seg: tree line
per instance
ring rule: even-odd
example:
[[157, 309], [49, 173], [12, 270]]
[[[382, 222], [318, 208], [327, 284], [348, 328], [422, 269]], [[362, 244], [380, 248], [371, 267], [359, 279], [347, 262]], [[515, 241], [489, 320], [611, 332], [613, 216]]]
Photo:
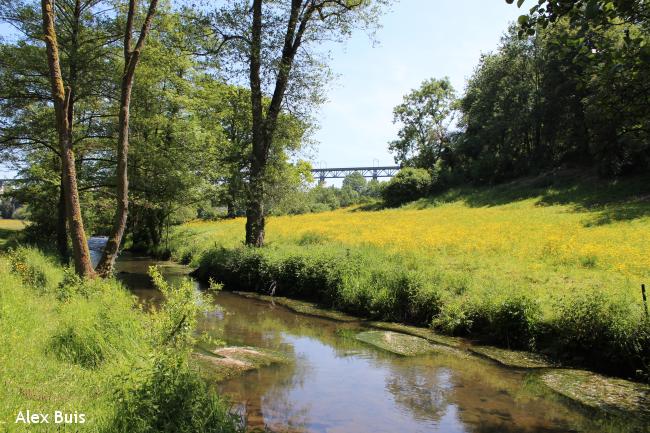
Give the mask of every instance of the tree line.
[[644, 172], [650, 168], [650, 53], [649, 2], [644, 0], [628, 1], [585, 0], [581, 1], [539, 1], [506, 32], [496, 52], [483, 55], [460, 97], [447, 79], [426, 80], [420, 88], [413, 90], [394, 111], [395, 122], [401, 126], [398, 139], [389, 144], [398, 163], [427, 171], [434, 189], [467, 182], [479, 184], [493, 183], [565, 167], [593, 170], [604, 176], [618, 176]]

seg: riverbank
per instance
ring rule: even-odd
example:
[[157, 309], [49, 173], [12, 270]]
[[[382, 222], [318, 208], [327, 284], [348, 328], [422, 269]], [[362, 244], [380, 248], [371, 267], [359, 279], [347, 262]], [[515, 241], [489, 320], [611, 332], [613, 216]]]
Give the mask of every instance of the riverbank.
[[[157, 431], [200, 432], [238, 432], [237, 420], [228, 414], [228, 407], [201, 381], [189, 362], [192, 345], [191, 334], [197, 313], [192, 287], [163, 291], [167, 298], [166, 305], [154, 313], [145, 314], [138, 306], [136, 299], [115, 280], [82, 281], [56, 264], [54, 260], [34, 249], [21, 248], [0, 256], [0, 375], [2, 382], [0, 389], [0, 431], [51, 431], [56, 427], [57, 413], [65, 414], [66, 430], [97, 432], [148, 432]], [[26, 425], [16, 420], [29, 409], [33, 413], [47, 414], [48, 423]], [[180, 313], [190, 326], [189, 331], [175, 332]]]
[[171, 242], [173, 257], [198, 267], [197, 275], [204, 280], [214, 279], [235, 290], [247, 290], [315, 301], [326, 307], [368, 318], [428, 326], [443, 334], [464, 336], [504, 347], [538, 351], [566, 365], [578, 365], [609, 374], [646, 380], [650, 371], [650, 325], [644, 316], [639, 284], [650, 280], [650, 262], [644, 248], [650, 240], [650, 207], [642, 180], [611, 183], [592, 182], [555, 184], [518, 183], [491, 189], [454, 191], [393, 210], [368, 211], [351, 209], [312, 215], [269, 218], [267, 247], [255, 250], [241, 247], [244, 219], [189, 223], [176, 231]]

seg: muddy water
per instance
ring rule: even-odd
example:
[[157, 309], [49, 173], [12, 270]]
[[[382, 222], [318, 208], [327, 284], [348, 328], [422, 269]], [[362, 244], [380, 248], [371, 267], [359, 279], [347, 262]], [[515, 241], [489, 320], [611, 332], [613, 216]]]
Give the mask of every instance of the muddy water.
[[[498, 432], [591, 432], [634, 431], [632, 427], [613, 425], [593, 414], [587, 414], [544, 388], [535, 378], [535, 373], [504, 368], [482, 359], [445, 354], [401, 357], [359, 342], [351, 337], [365, 326], [360, 323], [344, 323], [298, 314], [280, 306], [224, 292], [216, 296], [214, 311], [201, 319], [199, 329], [232, 345], [256, 346], [282, 351], [292, 358], [291, 364], [266, 367], [217, 385], [221, 393], [232, 401], [235, 410], [245, 417], [250, 427], [266, 426], [274, 431], [339, 433]], [[158, 299], [145, 275], [147, 267], [156, 262], [125, 256], [118, 263], [119, 278], [143, 299]], [[187, 273], [187, 268], [163, 263], [163, 273], [171, 280], [178, 280]]]

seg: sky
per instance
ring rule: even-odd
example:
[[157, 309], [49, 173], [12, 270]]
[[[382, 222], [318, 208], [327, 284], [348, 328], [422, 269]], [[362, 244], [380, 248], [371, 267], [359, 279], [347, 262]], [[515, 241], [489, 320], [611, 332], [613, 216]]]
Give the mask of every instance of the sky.
[[392, 108], [402, 102], [403, 96], [429, 78], [449, 77], [457, 92], [461, 93], [478, 62], [482, 53], [493, 51], [498, 45], [501, 37], [511, 23], [523, 12], [515, 6], [506, 4], [505, 0], [402, 0], [392, 6], [392, 11], [381, 18], [382, 27], [377, 34], [378, 46], [374, 47], [366, 34], [358, 32], [346, 44], [333, 48], [332, 72], [339, 75], [328, 93], [329, 102], [322, 106], [318, 117], [320, 128], [314, 136], [318, 143], [313, 160], [315, 167], [336, 167], [394, 165], [394, 159], [388, 151], [388, 143], [396, 138], [398, 126], [392, 124]]
[[[467, 79], [472, 73], [482, 54], [492, 51], [498, 46], [501, 37], [511, 22], [515, 21], [521, 12], [516, 6], [506, 4], [505, 0], [398, 0], [380, 20], [382, 27], [377, 33], [375, 47], [365, 32], [356, 32], [345, 44], [333, 46], [331, 68], [337, 77], [330, 85], [327, 103], [322, 106], [316, 116], [320, 129], [315, 133], [316, 147], [309, 154], [315, 167], [336, 167], [394, 165], [394, 159], [388, 151], [388, 142], [396, 138], [398, 126], [392, 124], [392, 108], [401, 102], [403, 96], [427, 79], [449, 77], [456, 90], [461, 94]], [[0, 35], [7, 34], [7, 28], [0, 25]], [[11, 174], [0, 168], [0, 178], [5, 174]]]

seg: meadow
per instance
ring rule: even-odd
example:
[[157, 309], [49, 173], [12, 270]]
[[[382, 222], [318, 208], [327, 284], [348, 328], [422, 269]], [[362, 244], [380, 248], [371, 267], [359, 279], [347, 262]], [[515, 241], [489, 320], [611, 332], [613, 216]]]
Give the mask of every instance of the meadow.
[[396, 209], [352, 208], [316, 214], [268, 218], [266, 247], [258, 251], [241, 247], [245, 220], [236, 219], [214, 222], [194, 221], [176, 230], [172, 246], [175, 258], [199, 266], [198, 276], [219, 280], [235, 288], [316, 300], [327, 306], [375, 319], [398, 321], [427, 326], [447, 334], [468, 336], [508, 347], [538, 350], [567, 363], [585, 365], [610, 373], [647, 378], [650, 355], [650, 333], [641, 298], [641, 283], [650, 284], [650, 202], [646, 192], [647, 179], [610, 182], [587, 180], [579, 183], [545, 179], [528, 180], [493, 188], [455, 190]]

